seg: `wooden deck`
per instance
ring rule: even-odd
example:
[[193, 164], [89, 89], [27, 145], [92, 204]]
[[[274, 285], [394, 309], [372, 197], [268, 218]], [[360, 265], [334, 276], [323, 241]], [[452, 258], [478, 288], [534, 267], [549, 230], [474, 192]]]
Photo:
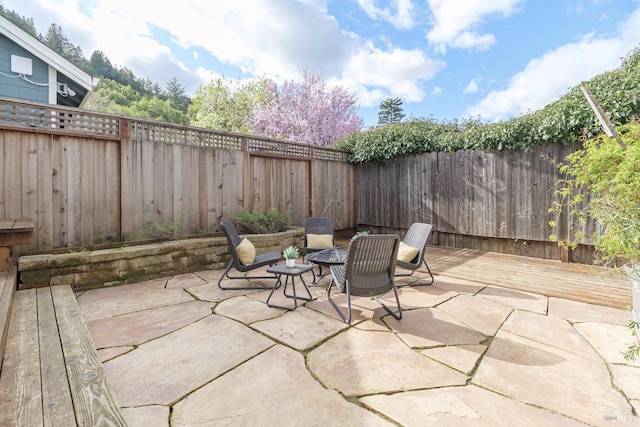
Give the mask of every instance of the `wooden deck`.
[[[438, 246], [427, 246], [426, 259], [433, 274], [452, 277], [524, 291], [621, 309], [625, 309], [632, 305], [632, 292], [629, 278], [622, 273], [604, 270], [594, 266], [528, 257]], [[335, 243], [346, 250], [349, 243], [349, 238], [338, 238]]]
[[605, 272], [601, 269], [589, 265], [564, 263], [557, 261], [479, 251], [438, 247], [427, 247], [426, 260], [434, 275], [442, 275], [490, 284], [544, 295], [569, 299], [594, 304], [623, 309], [631, 305], [632, 293], [629, 278], [623, 273]]

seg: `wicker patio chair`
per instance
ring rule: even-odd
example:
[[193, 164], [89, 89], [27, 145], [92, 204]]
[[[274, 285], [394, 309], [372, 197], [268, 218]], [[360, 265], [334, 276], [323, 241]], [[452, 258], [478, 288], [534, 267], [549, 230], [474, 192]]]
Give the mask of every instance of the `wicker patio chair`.
[[[357, 235], [351, 239], [345, 264], [332, 266], [330, 270], [333, 277], [328, 289], [328, 299], [345, 322], [350, 323], [352, 315], [351, 304], [351, 296], [373, 297], [389, 313], [398, 320], [402, 318], [402, 311], [394, 278], [397, 254], [400, 238], [396, 235]], [[347, 295], [347, 316], [342, 311], [331, 296], [333, 286]], [[376, 297], [393, 290], [397, 305], [398, 312], [396, 313]]]
[[[237, 247], [242, 243], [236, 228], [232, 221], [221, 221], [221, 226], [227, 239], [232, 257], [223, 274], [218, 281], [218, 288], [225, 290], [237, 290], [256, 289], [256, 286], [240, 287], [227, 287], [221, 285], [224, 278], [233, 279], [268, 279], [272, 278], [277, 280], [277, 275], [261, 276], [249, 276], [245, 275], [237, 276], [233, 276], [229, 275], [229, 271], [234, 268], [239, 272], [245, 273], [264, 266], [271, 266], [277, 264], [281, 258], [281, 253], [274, 251], [263, 254], [256, 255], [254, 261], [246, 265], [241, 262]], [[257, 284], [257, 288], [270, 289], [273, 287], [267, 287]]]
[[[333, 225], [331, 218], [321, 217], [309, 217], [305, 219], [304, 229], [305, 227], [304, 236], [303, 262], [306, 262], [306, 256], [310, 253], [317, 252], [335, 246]], [[322, 266], [318, 266], [319, 272], [319, 276], [322, 276]], [[315, 273], [312, 269], [314, 276], [314, 282], [315, 280]]]
[[402, 242], [410, 247], [419, 249], [419, 251], [411, 261], [407, 261], [397, 260], [397, 266], [412, 271], [409, 273], [396, 273], [396, 277], [405, 277], [410, 276], [424, 264], [430, 277], [426, 282], [418, 283], [418, 281], [411, 283], [397, 285], [398, 287], [411, 286], [424, 286], [431, 285], [434, 281], [434, 277], [425, 259], [425, 255], [427, 244], [433, 228], [432, 224], [420, 223], [413, 223], [408, 230], [403, 239]]

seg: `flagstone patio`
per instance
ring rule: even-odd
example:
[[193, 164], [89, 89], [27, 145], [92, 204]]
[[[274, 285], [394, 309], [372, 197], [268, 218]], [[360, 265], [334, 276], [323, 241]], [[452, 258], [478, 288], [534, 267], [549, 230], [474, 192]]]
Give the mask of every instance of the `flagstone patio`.
[[[537, 426], [542, 425], [573, 426], [640, 425], [640, 361], [626, 363], [621, 354], [633, 340], [627, 326], [631, 313], [622, 310], [490, 285], [438, 274], [433, 286], [400, 288], [404, 316], [399, 322], [387, 314], [376, 301], [354, 297], [352, 326], [343, 323], [326, 298], [327, 277], [311, 289], [315, 299], [290, 312], [266, 306], [267, 290], [223, 291], [216, 286], [221, 271], [205, 271], [124, 286], [92, 290], [76, 294], [108, 378], [130, 426], [261, 425], [438, 426]], [[271, 300], [276, 304], [289, 304], [278, 289]], [[255, 282], [270, 285], [274, 281], [261, 279]]]

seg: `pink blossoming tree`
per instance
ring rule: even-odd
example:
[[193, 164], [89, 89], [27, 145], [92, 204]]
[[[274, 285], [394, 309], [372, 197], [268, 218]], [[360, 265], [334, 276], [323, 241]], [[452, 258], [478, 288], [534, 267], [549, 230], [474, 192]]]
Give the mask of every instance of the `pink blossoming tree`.
[[265, 102], [255, 108], [249, 122], [249, 126], [252, 132], [259, 135], [304, 143], [327, 146], [352, 132], [362, 130], [363, 120], [358, 114], [359, 107], [356, 95], [341, 87], [328, 87], [321, 75], [304, 71], [301, 81], [285, 81], [280, 89], [275, 82], [270, 80], [267, 84]]

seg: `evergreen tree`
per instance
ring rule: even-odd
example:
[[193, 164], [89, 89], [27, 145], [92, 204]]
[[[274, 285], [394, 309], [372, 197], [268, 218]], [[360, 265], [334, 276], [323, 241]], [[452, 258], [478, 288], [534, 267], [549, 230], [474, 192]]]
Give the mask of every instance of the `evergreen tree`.
[[90, 64], [83, 55], [81, 48], [72, 44], [63, 32], [62, 27], [55, 24], [51, 24], [45, 37], [40, 40], [47, 45], [47, 46], [84, 71], [90, 72], [92, 68]]
[[186, 113], [191, 101], [190, 102], [190, 97], [186, 96], [184, 87], [180, 84], [178, 82], [176, 77], [173, 77], [167, 84], [166, 90], [169, 101], [173, 104], [173, 106], [184, 113]]
[[33, 18], [28, 18], [18, 15], [15, 11], [5, 9], [3, 5], [0, 4], [0, 14], [35, 38], [38, 38]]
[[378, 121], [378, 125], [385, 125], [393, 123], [397, 123], [401, 122], [405, 115], [401, 106], [403, 102], [400, 98], [388, 98], [381, 102], [380, 106], [380, 110], [378, 114], [379, 119]]
[[102, 51], [97, 50], [92, 53], [90, 60], [90, 64], [95, 75], [105, 78], [113, 80], [117, 80], [117, 75], [116, 71], [109, 60], [106, 56]]

